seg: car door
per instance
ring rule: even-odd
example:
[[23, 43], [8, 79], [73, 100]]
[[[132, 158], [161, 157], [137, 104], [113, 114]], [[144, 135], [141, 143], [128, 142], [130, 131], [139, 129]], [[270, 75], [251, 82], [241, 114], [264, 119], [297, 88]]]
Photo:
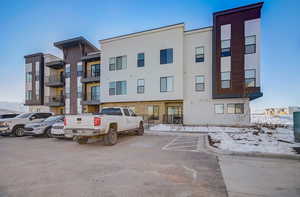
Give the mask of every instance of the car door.
[[135, 113], [134, 114], [133, 110], [129, 109], [130, 115], [131, 115], [131, 119], [132, 127], [134, 128], [138, 128], [139, 126], [139, 119]]
[[128, 130], [132, 129], [132, 119], [130, 115], [130, 113], [128, 109], [124, 108], [123, 110], [124, 114], [123, 119], [124, 117], [125, 123], [124, 125], [126, 130]]
[[36, 114], [32, 114], [29, 118], [30, 122], [33, 123], [37, 123], [42, 121], [43, 120], [41, 116], [37, 113]]

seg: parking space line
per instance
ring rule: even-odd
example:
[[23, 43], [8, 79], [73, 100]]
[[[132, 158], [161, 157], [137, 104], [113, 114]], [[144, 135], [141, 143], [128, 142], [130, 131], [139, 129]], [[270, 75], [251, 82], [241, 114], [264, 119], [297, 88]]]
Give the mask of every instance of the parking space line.
[[195, 152], [199, 152], [201, 148], [201, 141], [200, 137], [196, 136], [198, 137], [191, 136], [193, 137], [187, 136], [189, 137], [179, 136], [175, 138], [170, 142], [163, 147], [162, 150], [177, 151], [184, 151]]

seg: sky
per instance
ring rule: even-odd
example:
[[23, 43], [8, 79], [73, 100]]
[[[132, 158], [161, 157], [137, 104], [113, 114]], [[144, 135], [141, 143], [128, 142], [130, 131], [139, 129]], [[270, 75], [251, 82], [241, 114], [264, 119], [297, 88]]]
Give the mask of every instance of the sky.
[[[0, 15], [0, 101], [23, 102], [25, 97], [24, 88], [25, 77], [24, 68], [24, 55], [40, 52], [49, 53], [62, 57], [61, 51], [53, 46], [54, 42], [79, 36], [83, 36], [95, 45], [100, 48], [98, 41], [102, 39], [125, 34], [177, 23], [184, 22], [186, 30], [204, 27], [212, 25], [212, 16], [213, 12], [259, 2], [255, 0], [156, 0], [108, 0], [78, 1], [54, 0], [48, 1], [42, 0], [1, 1]], [[261, 28], [262, 33], [261, 50], [261, 86], [264, 96], [251, 102], [251, 107], [257, 109], [269, 107], [300, 106], [300, 0], [266, 0], [262, 9]]]

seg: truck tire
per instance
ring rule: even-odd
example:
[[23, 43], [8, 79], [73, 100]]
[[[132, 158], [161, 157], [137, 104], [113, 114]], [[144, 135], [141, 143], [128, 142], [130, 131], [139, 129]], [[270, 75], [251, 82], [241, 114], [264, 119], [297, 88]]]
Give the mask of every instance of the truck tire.
[[88, 140], [88, 138], [86, 137], [80, 137], [76, 139], [77, 143], [80, 144], [87, 144]]
[[16, 137], [20, 137], [24, 136], [24, 127], [22, 126], [15, 126], [14, 130], [13, 128], [13, 133]]
[[46, 129], [44, 133], [44, 136], [50, 138], [52, 138], [51, 129], [51, 127], [50, 127]]
[[118, 139], [118, 135], [116, 129], [117, 128], [110, 128], [108, 133], [104, 136], [104, 144], [108, 146], [111, 146], [116, 144]]
[[139, 127], [137, 131], [137, 135], [140, 136], [142, 136], [144, 133], [144, 127], [143, 122], [140, 122]]

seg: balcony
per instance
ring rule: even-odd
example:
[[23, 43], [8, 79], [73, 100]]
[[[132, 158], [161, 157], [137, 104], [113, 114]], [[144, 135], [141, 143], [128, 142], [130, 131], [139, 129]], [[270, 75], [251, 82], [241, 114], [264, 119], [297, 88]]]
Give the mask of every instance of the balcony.
[[64, 62], [61, 60], [56, 60], [58, 61], [54, 61], [46, 63], [46, 66], [50, 68], [57, 69], [62, 69], [64, 65]]
[[82, 76], [81, 81], [83, 83], [98, 82], [100, 82], [100, 72], [90, 72], [86, 73]]
[[65, 83], [63, 75], [49, 75], [51, 76], [47, 76], [45, 79], [45, 85], [49, 87], [59, 87], [64, 86]]
[[64, 95], [60, 95], [56, 96], [51, 96], [45, 97], [45, 101], [46, 105], [50, 106], [51, 107], [57, 107], [64, 106], [65, 104], [65, 99]]
[[83, 96], [82, 99], [81, 104], [84, 105], [99, 105], [100, 103], [100, 93], [94, 93], [88, 92], [82, 95]]

